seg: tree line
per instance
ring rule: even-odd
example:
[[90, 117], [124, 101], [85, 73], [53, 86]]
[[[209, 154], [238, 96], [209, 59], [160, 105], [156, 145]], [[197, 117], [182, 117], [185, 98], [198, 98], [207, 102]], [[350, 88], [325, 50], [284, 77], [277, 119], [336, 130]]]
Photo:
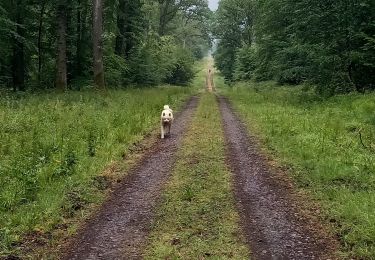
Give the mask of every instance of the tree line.
[[0, 88], [11, 88], [16, 91], [56, 88], [61, 90], [81, 88], [94, 85], [98, 88], [105, 88], [105, 84], [114, 87], [136, 84], [151, 85], [166, 83], [185, 85], [190, 81], [194, 74], [192, 65], [195, 59], [201, 58], [210, 46], [209, 20], [212, 15], [206, 0], [48, 0], [5, 0], [0, 3]]
[[239, 80], [275, 80], [283, 84], [313, 84], [320, 94], [329, 95], [354, 91], [375, 90], [375, 0], [297, 0], [221, 0], [216, 16], [214, 34], [219, 39], [215, 57], [216, 65], [221, 71], [228, 82]]

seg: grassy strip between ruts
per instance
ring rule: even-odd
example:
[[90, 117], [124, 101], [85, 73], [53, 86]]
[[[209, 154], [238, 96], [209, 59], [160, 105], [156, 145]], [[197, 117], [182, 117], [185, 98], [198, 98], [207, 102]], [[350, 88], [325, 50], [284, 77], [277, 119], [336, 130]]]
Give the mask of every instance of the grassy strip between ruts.
[[[311, 193], [313, 197], [319, 200], [324, 210], [326, 221], [333, 224], [347, 256], [369, 259], [375, 259], [375, 138], [375, 94], [355, 94], [333, 97], [325, 100], [321, 99], [312, 92], [307, 91], [301, 87], [288, 87], [272, 86], [272, 83], [239, 83], [234, 88], [221, 88], [232, 101], [248, 125], [252, 132], [260, 136], [268, 151], [283, 165], [291, 166], [290, 172], [294, 175], [298, 185]], [[360, 138], [360, 133], [362, 137], [362, 144]]]
[[201, 259], [205, 258], [220, 259], [245, 259], [249, 257], [249, 253], [239, 232], [238, 221], [238, 215], [234, 206], [234, 199], [232, 195], [230, 181], [230, 173], [225, 164], [224, 142], [220, 116], [215, 96], [211, 94], [203, 94], [191, 127], [177, 156], [177, 163], [171, 180], [167, 186], [161, 206], [158, 210], [158, 215], [151, 234], [150, 243], [145, 254], [145, 259]]
[[112, 176], [108, 176], [102, 171], [116, 161], [121, 161], [122, 157], [127, 154], [132, 146], [158, 125], [159, 114], [163, 105], [168, 103], [174, 108], [179, 107], [183, 100], [193, 93], [194, 89], [185, 87], [160, 87], [148, 89], [133, 89], [109, 91], [108, 95], [104, 96], [99, 93], [89, 91], [81, 92], [54, 93], [24, 97], [8, 96], [0, 99], [0, 233], [0, 258], [10, 254], [19, 255], [18, 249], [29, 251], [29, 241], [35, 241], [39, 246], [52, 242], [58, 235], [56, 231], [72, 227], [70, 221], [71, 217], [84, 215], [88, 206], [101, 201]]

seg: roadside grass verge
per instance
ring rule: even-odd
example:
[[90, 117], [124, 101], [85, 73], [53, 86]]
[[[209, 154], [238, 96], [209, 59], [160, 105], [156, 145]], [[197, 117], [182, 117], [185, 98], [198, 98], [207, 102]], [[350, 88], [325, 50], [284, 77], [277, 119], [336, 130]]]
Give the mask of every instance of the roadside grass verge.
[[99, 203], [103, 198], [110, 181], [102, 173], [110, 165], [130, 153], [129, 149], [137, 142], [158, 125], [160, 110], [164, 104], [170, 104], [173, 108], [179, 107], [186, 98], [192, 94], [193, 88], [171, 87], [160, 87], [147, 89], [112, 90], [105, 96], [92, 91], [41, 94], [22, 97], [8, 96], [0, 97], [0, 233], [0, 258], [10, 254], [17, 255], [28, 236], [31, 240], [45, 238], [47, 244], [53, 237], [51, 231], [65, 225], [70, 218], [84, 214], [84, 209], [93, 203]]
[[167, 185], [162, 204], [158, 210], [158, 214], [150, 238], [150, 243], [145, 254], [145, 259], [249, 259], [249, 253], [239, 233], [238, 220], [238, 215], [234, 207], [234, 199], [232, 194], [230, 173], [225, 163], [224, 142], [220, 116], [215, 96], [211, 94], [202, 94], [201, 101], [191, 127], [188, 131], [180, 150], [177, 155], [177, 163], [171, 180]]
[[238, 83], [234, 88], [224, 87], [221, 83], [221, 91], [230, 98], [253, 134], [258, 135], [268, 151], [282, 165], [291, 166], [290, 170], [299, 186], [309, 191], [313, 198], [318, 199], [323, 208], [326, 221], [333, 225], [343, 246], [344, 256], [375, 260], [375, 94], [354, 94], [338, 96], [327, 99], [322, 99], [302, 87], [284, 87], [276, 86], [272, 83]]

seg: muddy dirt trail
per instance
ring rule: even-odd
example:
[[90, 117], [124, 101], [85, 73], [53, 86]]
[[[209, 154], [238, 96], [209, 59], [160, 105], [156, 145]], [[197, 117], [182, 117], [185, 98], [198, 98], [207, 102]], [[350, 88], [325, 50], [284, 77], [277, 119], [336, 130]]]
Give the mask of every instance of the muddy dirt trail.
[[223, 97], [218, 97], [227, 147], [228, 162], [233, 172], [234, 191], [241, 220], [241, 227], [251, 250], [252, 258], [257, 260], [284, 259], [329, 259], [331, 254], [335, 251], [335, 242], [322, 232], [317, 221], [302, 214], [299, 209], [298, 202], [290, 195], [294, 192], [290, 186], [272, 173], [266, 159], [261, 154], [255, 140], [249, 136], [246, 128], [234, 112], [228, 100]]
[[198, 97], [192, 97], [187, 103], [179, 115], [177, 115], [173, 125], [171, 137], [158, 142], [144, 155], [143, 159], [129, 174], [115, 190], [96, 215], [79, 231], [77, 235], [67, 247], [67, 252], [61, 257], [65, 259], [137, 259], [142, 258], [142, 250], [146, 242], [147, 236], [151, 227], [155, 208], [159, 200], [160, 195], [169, 176], [175, 160], [175, 154], [197, 106], [198, 102]]

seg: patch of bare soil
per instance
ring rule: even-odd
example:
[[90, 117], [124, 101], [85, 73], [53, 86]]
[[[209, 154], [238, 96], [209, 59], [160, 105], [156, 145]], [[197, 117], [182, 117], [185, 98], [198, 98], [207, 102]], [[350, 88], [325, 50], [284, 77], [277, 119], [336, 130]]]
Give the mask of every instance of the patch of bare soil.
[[192, 97], [187, 103], [181, 112], [177, 116], [172, 126], [172, 132], [170, 137], [156, 143], [152, 148], [148, 150], [139, 164], [135, 166], [114, 191], [95, 216], [88, 221], [85, 226], [81, 228], [75, 238], [64, 247], [62, 259], [137, 259], [142, 258], [143, 247], [146, 243], [147, 236], [150, 230], [155, 212], [155, 208], [158, 204], [160, 195], [169, 176], [175, 160], [175, 154], [181, 142], [186, 129], [198, 104], [198, 97]]
[[277, 176], [272, 170], [265, 157], [261, 155], [260, 150], [255, 139], [249, 136], [246, 128], [234, 112], [227, 99], [223, 97], [218, 97], [219, 105], [223, 120], [223, 125], [227, 147], [228, 162], [234, 175], [233, 177], [235, 197], [241, 220], [241, 227], [252, 252], [252, 258], [269, 260], [270, 259], [332, 259], [337, 245], [336, 241], [326, 233], [317, 219], [303, 212], [302, 201], [296, 200], [295, 192], [290, 182]]

